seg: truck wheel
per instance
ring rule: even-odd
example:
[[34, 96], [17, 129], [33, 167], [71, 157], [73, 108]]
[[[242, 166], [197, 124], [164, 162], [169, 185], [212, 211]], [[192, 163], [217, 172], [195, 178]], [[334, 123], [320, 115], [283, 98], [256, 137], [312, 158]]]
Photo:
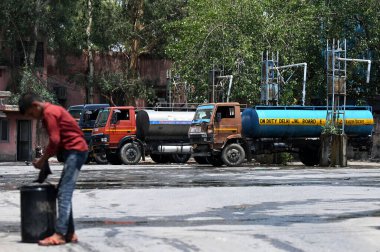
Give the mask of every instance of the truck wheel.
[[210, 156], [206, 157], [207, 162], [212, 165], [216, 167], [222, 166], [223, 164], [223, 162], [220, 156], [218, 155], [219, 156], [213, 155], [215, 156]]
[[174, 163], [185, 163], [190, 159], [191, 155], [189, 154], [173, 154], [171, 155], [171, 159], [172, 159]]
[[142, 155], [139, 144], [135, 143], [126, 143], [120, 150], [119, 155], [122, 162], [127, 165], [132, 165], [137, 164], [140, 160]]
[[223, 149], [222, 154], [222, 159], [225, 165], [226, 164], [228, 166], [238, 166], [244, 161], [245, 157], [245, 152], [242, 146], [238, 144], [235, 143], [233, 144], [228, 145]]
[[166, 154], [167, 155], [163, 154], [162, 155], [160, 154], [150, 154], [151, 159], [156, 163], [160, 163], [160, 164], [164, 163], [168, 163], [170, 160], [170, 156]]
[[122, 163], [119, 157], [117, 156], [119, 155], [113, 154], [108, 154], [107, 156], [107, 160], [113, 165], [118, 165], [122, 164]]
[[108, 162], [107, 158], [105, 153], [101, 153], [95, 154], [94, 152], [94, 159], [97, 164], [107, 164]]
[[311, 166], [318, 165], [319, 163], [319, 151], [311, 148], [301, 148], [299, 152], [299, 156], [300, 160], [303, 164], [307, 166]]
[[209, 162], [208, 162], [206, 157], [200, 156], [194, 156], [194, 160], [199, 164], [209, 164]]

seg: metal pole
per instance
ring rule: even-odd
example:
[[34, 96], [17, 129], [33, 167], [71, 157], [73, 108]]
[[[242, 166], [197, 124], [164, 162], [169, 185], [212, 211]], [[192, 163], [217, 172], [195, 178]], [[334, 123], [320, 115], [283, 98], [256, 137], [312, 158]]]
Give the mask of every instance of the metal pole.
[[368, 65], [367, 70], [367, 74], [366, 83], [369, 83], [370, 79], [371, 62], [371, 60], [357, 59], [346, 58], [342, 58], [338, 57], [337, 60], [344, 61], [356, 62], [360, 62], [367, 63]]
[[216, 102], [215, 101], [214, 87], [215, 83], [215, 66], [213, 63], [212, 76], [212, 103]]
[[300, 63], [287, 65], [283, 66], [275, 67], [276, 70], [282, 69], [286, 68], [297, 67], [303, 66], [304, 67], [303, 80], [303, 84], [302, 99], [302, 103], [303, 107], [305, 105], [306, 89], [307, 71], [307, 63], [303, 62], [305, 63]]
[[268, 66], [269, 68], [268, 59], [268, 50], [266, 53], [266, 64], [265, 62], [266, 66], [266, 105], [269, 105], [269, 71]]
[[[346, 96], [347, 92], [346, 81], [347, 80], [346, 76], [346, 72], [347, 62], [344, 61], [343, 64], [344, 62], [344, 95], [343, 100], [344, 98], [343, 105], [343, 113], [342, 130], [342, 134], [345, 134], [345, 123], [346, 101]], [[347, 52], [346, 48], [347, 42], [345, 38], [344, 40], [344, 58], [348, 57], [347, 56]]]
[[332, 62], [332, 97], [332, 121], [334, 126], [336, 126], [335, 119], [336, 116], [335, 115], [336, 108], [335, 105], [335, 72], [335, 39], [333, 39], [332, 49], [331, 50], [332, 58], [331, 62]]
[[329, 103], [329, 71], [329, 51], [330, 53], [329, 46], [329, 42], [327, 39], [326, 46], [326, 71], [327, 75], [326, 82], [327, 80], [326, 90], [327, 88], [326, 97], [327, 95], [326, 104], [326, 112], [327, 110], [326, 118], [326, 122], [327, 122], [329, 114], [329, 109], [328, 111]]
[[229, 75], [225, 77], [229, 77], [230, 80], [229, 85], [227, 96], [227, 102], [229, 102], [229, 98], [230, 98], [231, 91], [233, 80], [233, 75]]
[[306, 85], [307, 71], [307, 63], [305, 63], [304, 72], [303, 86], [302, 97], [302, 106], [305, 106], [306, 89]]

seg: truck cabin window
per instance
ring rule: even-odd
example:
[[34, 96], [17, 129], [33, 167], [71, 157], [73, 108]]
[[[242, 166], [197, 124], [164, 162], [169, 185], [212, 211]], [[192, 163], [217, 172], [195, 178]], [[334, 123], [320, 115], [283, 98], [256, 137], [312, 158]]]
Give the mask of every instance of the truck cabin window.
[[225, 118], [235, 118], [235, 108], [232, 106], [221, 106], [219, 107], [218, 107], [216, 112], [216, 116], [215, 120], [218, 121], [219, 121]]
[[194, 115], [194, 120], [207, 120], [209, 121], [211, 117], [213, 108], [208, 108], [206, 109], [198, 109], [196, 112], [195, 117]]
[[95, 122], [95, 120], [96, 120], [99, 113], [100, 109], [96, 109], [92, 110], [87, 110], [85, 113], [85, 121], [88, 122]]
[[73, 109], [69, 110], [69, 113], [77, 120], [79, 120], [81, 115], [82, 110], [80, 109]]
[[117, 110], [117, 111], [115, 110], [113, 115], [112, 122], [114, 124], [116, 124], [120, 122], [121, 121], [130, 120], [129, 114], [129, 110]]
[[98, 127], [104, 127], [106, 124], [108, 119], [109, 111], [108, 109], [105, 109], [101, 111], [100, 112], [95, 123], [95, 126]]

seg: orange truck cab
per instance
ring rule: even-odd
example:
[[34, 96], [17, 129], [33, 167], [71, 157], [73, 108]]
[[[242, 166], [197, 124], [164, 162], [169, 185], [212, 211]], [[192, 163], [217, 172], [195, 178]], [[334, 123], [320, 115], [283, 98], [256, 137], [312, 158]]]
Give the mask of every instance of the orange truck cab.
[[224, 164], [232, 166], [241, 164], [246, 158], [250, 159], [250, 152], [246, 150], [248, 146], [242, 135], [241, 112], [240, 103], [211, 103], [198, 106], [197, 110], [189, 130], [189, 135], [190, 141], [193, 146], [193, 156], [196, 161], [201, 164], [211, 164], [215, 166], [220, 166]]
[[[108, 161], [113, 164], [121, 164], [122, 162], [118, 155], [118, 151], [123, 144], [127, 142], [134, 142], [138, 141], [136, 138], [136, 123], [135, 108], [131, 106], [122, 106], [118, 107], [110, 107], [103, 110], [98, 115], [92, 134], [93, 151], [99, 155], [106, 155]], [[135, 156], [131, 152], [130, 160], [140, 159], [141, 155]], [[140, 142], [135, 144], [141, 144]]]

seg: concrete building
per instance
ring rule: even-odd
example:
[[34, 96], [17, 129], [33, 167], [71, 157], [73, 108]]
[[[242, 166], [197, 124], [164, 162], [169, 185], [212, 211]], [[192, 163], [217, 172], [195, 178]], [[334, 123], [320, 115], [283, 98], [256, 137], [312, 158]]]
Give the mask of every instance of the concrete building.
[[5, 102], [7, 98], [11, 95], [10, 92], [4, 91], [0, 91], [0, 161], [30, 161], [34, 154], [34, 148], [36, 140], [35, 135], [31, 132], [35, 132], [36, 128], [36, 120], [30, 120], [30, 118], [20, 115], [19, 111], [18, 106], [14, 105], [7, 105]]

